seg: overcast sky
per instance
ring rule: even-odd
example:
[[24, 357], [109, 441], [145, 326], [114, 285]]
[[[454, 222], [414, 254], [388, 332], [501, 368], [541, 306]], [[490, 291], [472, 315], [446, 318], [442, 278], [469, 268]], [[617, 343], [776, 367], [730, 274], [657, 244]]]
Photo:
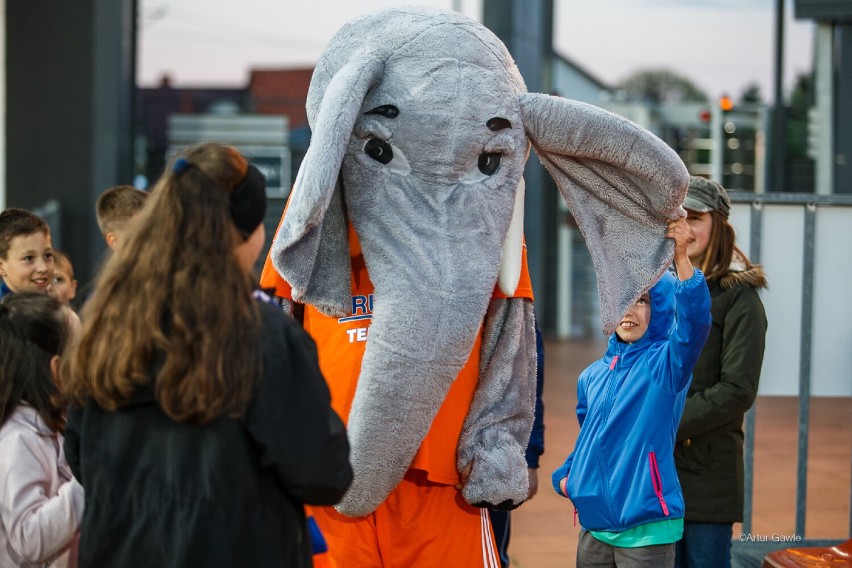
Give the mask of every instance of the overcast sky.
[[[555, 0], [554, 49], [606, 84], [615, 84], [638, 69], [667, 68], [689, 78], [713, 98], [725, 93], [737, 97], [748, 83], [758, 83], [765, 101], [773, 100], [775, 0]], [[306, 1], [262, 0], [140, 0], [139, 85], [154, 86], [164, 74], [170, 75], [174, 86], [245, 86], [251, 68], [286, 68], [312, 66], [330, 38], [343, 23], [357, 15], [380, 7], [412, 2], [377, 0], [316, 0]], [[797, 75], [811, 69], [813, 26], [809, 21], [794, 21], [792, 1], [786, 3], [784, 89], [792, 85]], [[417, 3], [444, 8], [457, 8], [473, 19], [481, 20], [482, 0], [424, 0]]]

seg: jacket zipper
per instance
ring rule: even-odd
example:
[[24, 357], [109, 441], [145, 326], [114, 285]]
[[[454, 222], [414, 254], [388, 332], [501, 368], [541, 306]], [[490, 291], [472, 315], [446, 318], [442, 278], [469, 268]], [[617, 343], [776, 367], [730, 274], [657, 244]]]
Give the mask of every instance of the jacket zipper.
[[[607, 387], [606, 398], [606, 422], [608, 422], [611, 411], [614, 404], [613, 397], [614, 399], [615, 381], [611, 379]], [[611, 500], [609, 492], [609, 485], [604, 483], [601, 496], [604, 501], [608, 515], [613, 521], [617, 520]], [[600, 476], [602, 480], [606, 479], [607, 470], [604, 457], [600, 452], [597, 452], [597, 458]], [[620, 356], [618, 354], [613, 357], [609, 367], [610, 371], [614, 371]]]
[[619, 355], [615, 355], [613, 358], [609, 367], [609, 370], [613, 370], [615, 367], [619, 358]]
[[651, 477], [654, 490], [661, 505], [662, 511], [665, 516], [669, 516], [669, 511], [662, 492], [662, 483], [656, 459], [655, 452], [651, 451], [649, 454], [649, 461]]

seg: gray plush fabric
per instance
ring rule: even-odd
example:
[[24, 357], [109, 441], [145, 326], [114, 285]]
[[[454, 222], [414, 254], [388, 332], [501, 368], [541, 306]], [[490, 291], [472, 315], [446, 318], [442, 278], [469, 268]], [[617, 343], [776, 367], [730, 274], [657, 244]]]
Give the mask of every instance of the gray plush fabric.
[[681, 207], [689, 181], [687, 169], [675, 152], [655, 136], [627, 119], [591, 105], [562, 98], [538, 94], [525, 94], [520, 97], [527, 131], [543, 164], [556, 182], [583, 234], [596, 268], [604, 333], [611, 334], [623, 315], [642, 293], [650, 288], [671, 263], [673, 255], [673, 241], [662, 237], [667, 220], [686, 214]]
[[[270, 255], [276, 268], [292, 286], [294, 300], [313, 304], [327, 314], [347, 314], [351, 291], [347, 224], [354, 226], [375, 291], [373, 317], [348, 426], [355, 479], [338, 510], [355, 517], [371, 513], [401, 480], [458, 372], [466, 362], [481, 326], [486, 325], [480, 385], [459, 444], [459, 466], [473, 466], [463, 496], [476, 503], [521, 502], [528, 484], [522, 452], [532, 421], [535, 345], [531, 339], [532, 309], [528, 302], [491, 300], [501, 262], [511, 266], [521, 249], [506, 237], [531, 139], [537, 144], [571, 207], [577, 209], [580, 191], [599, 201], [579, 217], [605, 225], [598, 231], [585, 227], [600, 272], [610, 260], [636, 256], [629, 269], [604, 274], [606, 303], [608, 324], [627, 298], [636, 297], [655, 279], [665, 252], [664, 221], [678, 192], [668, 184], [683, 168], [658, 157], [672, 151], [639, 127], [626, 127], [620, 117], [531, 99], [506, 47], [484, 26], [454, 12], [418, 7], [401, 7], [377, 11], [352, 20], [333, 37], [317, 65], [309, 92], [307, 109], [313, 136]], [[654, 220], [636, 222], [633, 201]], [[648, 266], [639, 258], [652, 248]]]
[[462, 493], [468, 502], [476, 504], [505, 504], [514, 507], [526, 500], [528, 493], [528, 477], [525, 451], [532, 427], [536, 387], [536, 344], [533, 305], [530, 300], [515, 298], [492, 300], [485, 319], [481, 349], [479, 385], [459, 441], [457, 462], [461, 472], [470, 465], [471, 471]]
[[292, 286], [294, 300], [315, 305], [330, 315], [344, 314], [349, 307], [350, 274], [341, 267], [348, 264], [349, 256], [347, 230], [343, 220], [342, 202], [339, 195], [339, 172], [349, 135], [357, 118], [361, 99], [381, 71], [381, 61], [355, 58], [327, 85], [329, 100], [339, 100], [341, 104], [328, 104], [314, 114], [311, 122], [312, 140], [297, 176], [284, 220], [273, 243], [271, 253], [277, 263], [276, 267]]

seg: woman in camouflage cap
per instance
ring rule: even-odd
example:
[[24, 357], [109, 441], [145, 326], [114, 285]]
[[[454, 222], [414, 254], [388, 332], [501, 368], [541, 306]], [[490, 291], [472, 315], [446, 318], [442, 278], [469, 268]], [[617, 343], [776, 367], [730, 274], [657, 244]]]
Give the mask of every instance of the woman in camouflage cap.
[[711, 293], [711, 313], [713, 322], [709, 337], [695, 367], [677, 438], [675, 460], [686, 503], [684, 537], [678, 544], [676, 565], [682, 568], [710, 567], [715, 568], [729, 567], [733, 523], [742, 521], [744, 497], [743, 462], [743, 417], [756, 398], [763, 357], [767, 322], [758, 291], [767, 286], [762, 266], [753, 264], [735, 244], [735, 231], [728, 219], [731, 207], [730, 199], [724, 188], [714, 181], [692, 175], [684, 204], [695, 239], [688, 251], [692, 264], [704, 272]]

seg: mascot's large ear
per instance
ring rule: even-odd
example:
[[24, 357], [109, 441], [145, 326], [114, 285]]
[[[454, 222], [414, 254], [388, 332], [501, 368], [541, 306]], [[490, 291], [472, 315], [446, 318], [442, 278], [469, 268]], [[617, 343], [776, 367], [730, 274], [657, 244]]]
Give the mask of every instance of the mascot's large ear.
[[689, 175], [683, 163], [673, 150], [653, 134], [624, 118], [589, 104], [541, 94], [525, 93], [520, 96], [520, 104], [526, 131], [539, 158], [556, 182], [586, 241], [597, 273], [601, 312], [605, 333], [612, 333], [629, 306], [658, 279], [671, 263], [673, 255], [673, 241], [664, 237], [667, 221], [684, 215], [681, 204], [688, 188]]
[[293, 300], [314, 305], [322, 311], [332, 315], [345, 315], [351, 304], [351, 274], [347, 228], [339, 178], [342, 161], [365, 95], [383, 73], [383, 62], [369, 57], [354, 57], [335, 73], [325, 89], [313, 126], [311, 143], [299, 170], [285, 215], [272, 246], [271, 254], [273, 265], [291, 286]]

